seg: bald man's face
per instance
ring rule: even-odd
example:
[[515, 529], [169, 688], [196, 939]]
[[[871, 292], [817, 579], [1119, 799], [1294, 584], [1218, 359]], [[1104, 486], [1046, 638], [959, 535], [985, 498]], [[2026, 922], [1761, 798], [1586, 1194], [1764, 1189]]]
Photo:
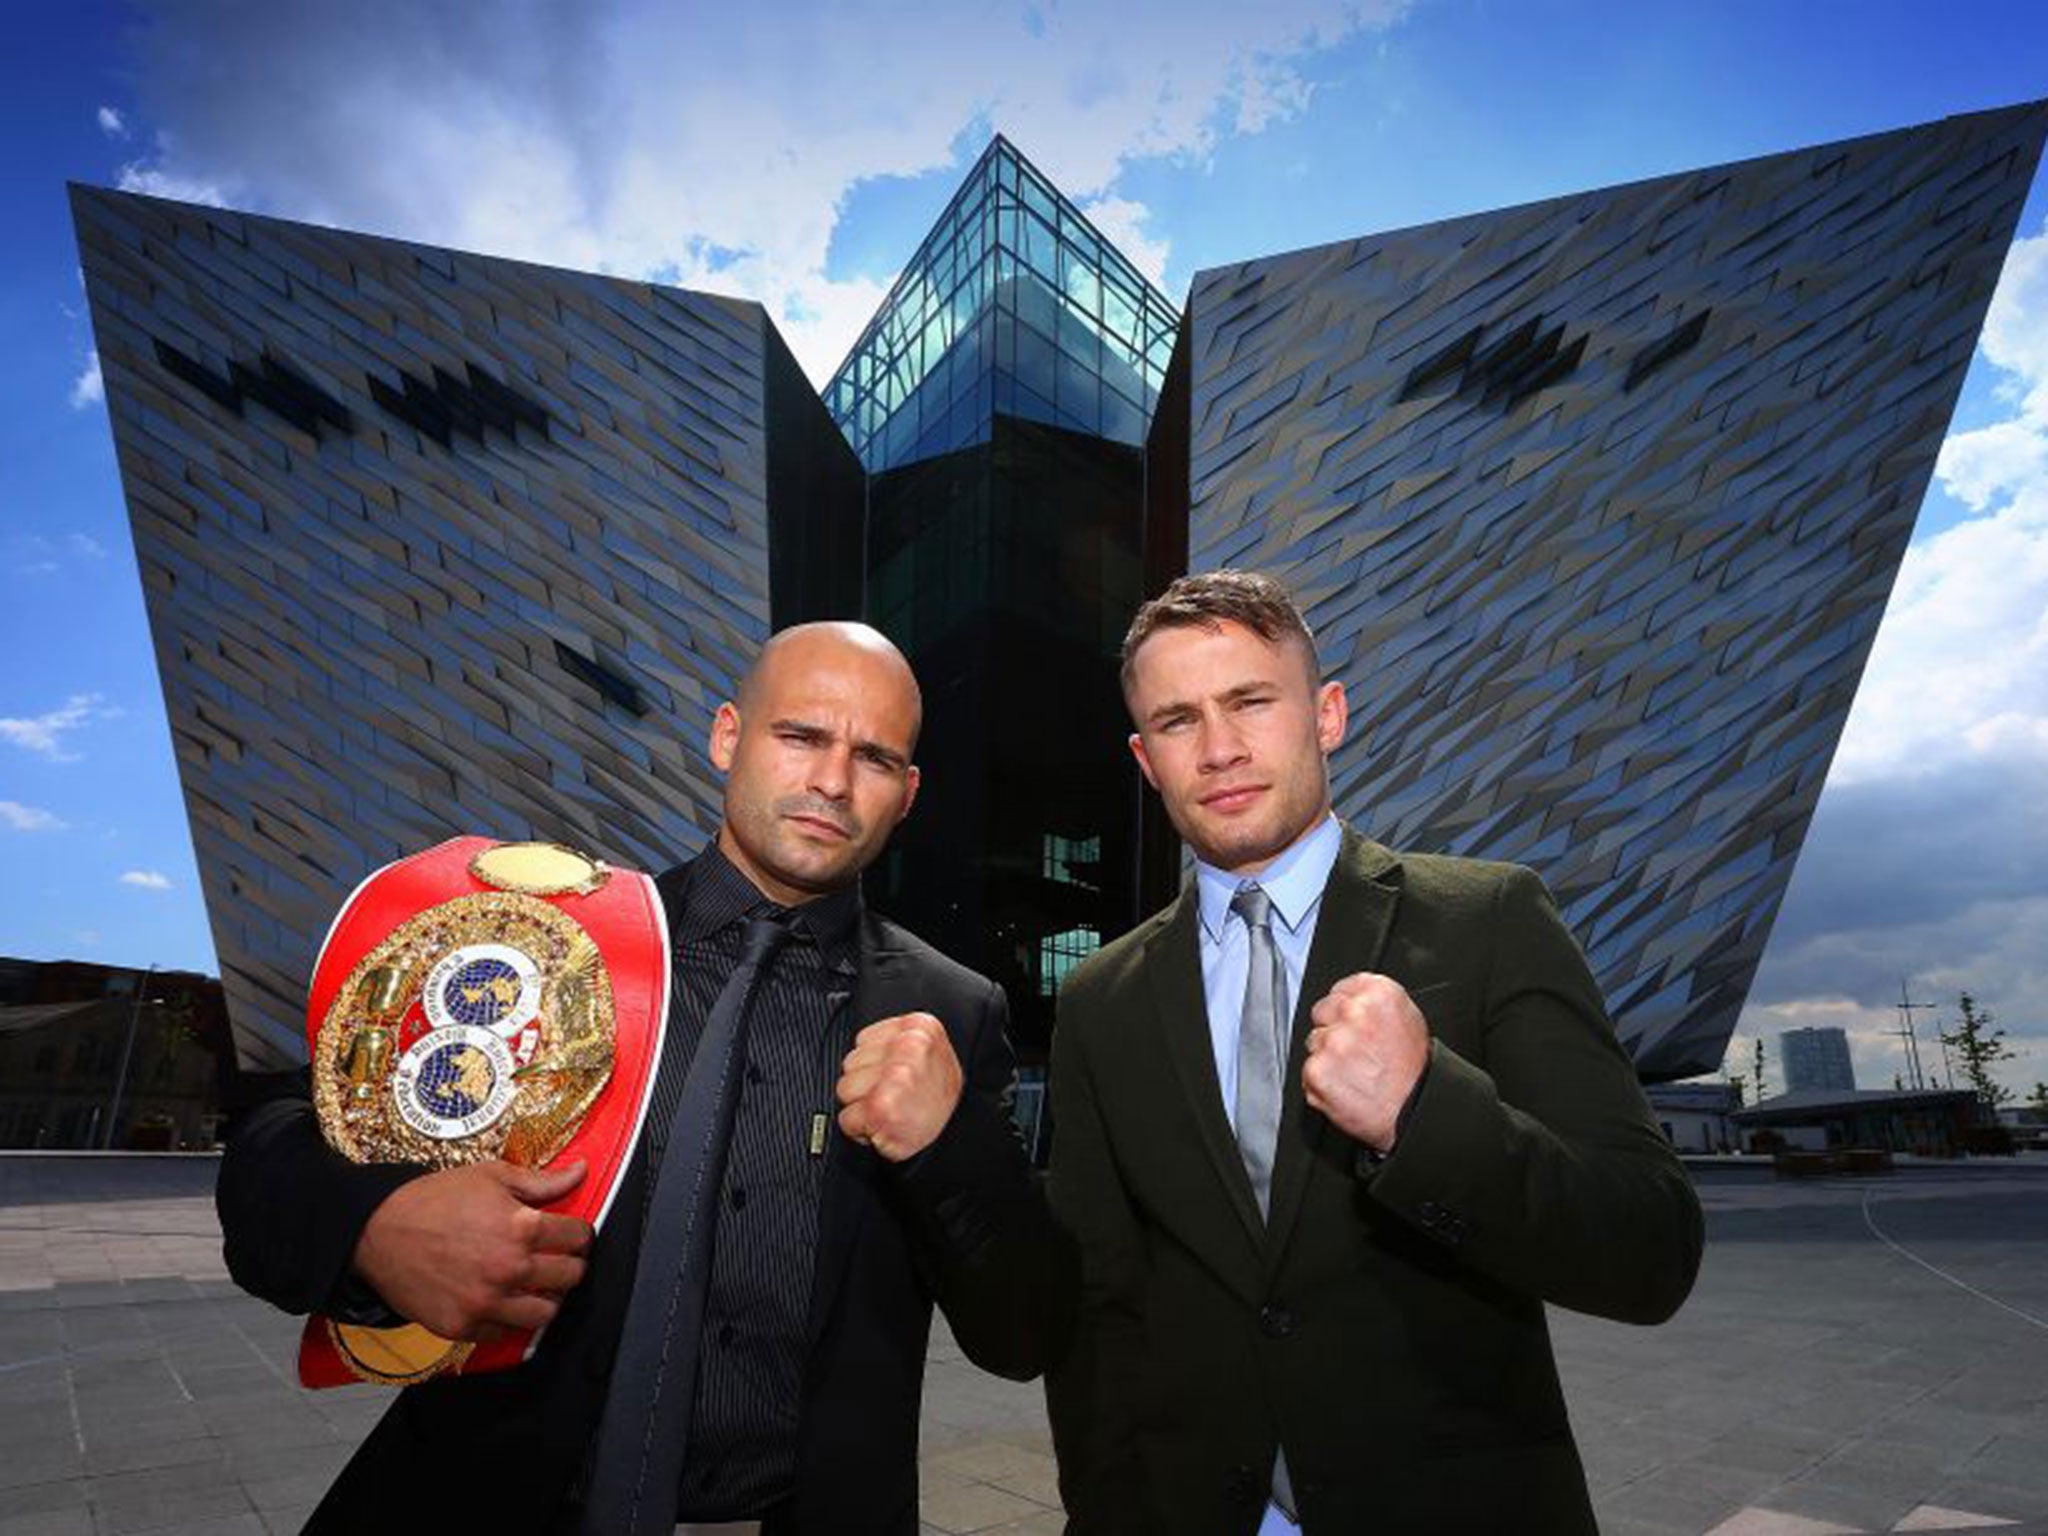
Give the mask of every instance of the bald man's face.
[[789, 636], [764, 654], [739, 704], [722, 705], [711, 728], [710, 757], [727, 774], [720, 848], [769, 898], [790, 905], [845, 887], [878, 855], [914, 800], [919, 773], [909, 760], [920, 719], [915, 685], [901, 657], [826, 632]]

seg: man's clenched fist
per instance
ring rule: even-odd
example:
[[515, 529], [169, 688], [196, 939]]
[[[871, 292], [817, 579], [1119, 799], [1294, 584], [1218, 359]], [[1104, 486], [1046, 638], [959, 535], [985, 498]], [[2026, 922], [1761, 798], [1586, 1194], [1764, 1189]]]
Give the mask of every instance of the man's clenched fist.
[[1426, 1066], [1430, 1038], [1426, 1021], [1403, 987], [1386, 976], [1359, 972], [1341, 979], [1311, 1010], [1303, 1077], [1305, 1100], [1353, 1138], [1383, 1154], [1392, 1150], [1398, 1117]]
[[868, 1145], [889, 1162], [902, 1162], [928, 1147], [948, 1121], [962, 1093], [963, 1072], [943, 1025], [933, 1015], [919, 1012], [883, 1019], [859, 1031], [834, 1091], [842, 1108], [837, 1121], [845, 1135]]
[[538, 1209], [567, 1195], [584, 1177], [585, 1165], [579, 1162], [541, 1171], [493, 1161], [432, 1172], [400, 1186], [377, 1207], [364, 1227], [353, 1256], [353, 1268], [394, 1311], [448, 1339], [485, 1340], [509, 1328], [538, 1329], [554, 1319], [563, 1294], [582, 1280], [592, 1228], [580, 1219]]

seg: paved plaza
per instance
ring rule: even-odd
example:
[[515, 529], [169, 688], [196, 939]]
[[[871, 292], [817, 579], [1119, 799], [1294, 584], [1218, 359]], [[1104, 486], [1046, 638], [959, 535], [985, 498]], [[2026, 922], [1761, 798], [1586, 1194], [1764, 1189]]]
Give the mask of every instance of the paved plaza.
[[[1710, 1234], [1700, 1285], [1677, 1321], [1652, 1331], [1553, 1314], [1568, 1397], [1606, 1536], [1822, 1536], [1896, 1530], [1995, 1529], [2009, 1536], [2048, 1536], [2048, 1160], [1905, 1169], [1881, 1179], [1780, 1182], [1761, 1167], [1696, 1167]], [[224, 1277], [210, 1195], [215, 1165], [209, 1158], [0, 1155], [0, 1536], [294, 1532], [386, 1400], [373, 1388], [306, 1394], [291, 1379], [298, 1324], [239, 1294]], [[978, 1373], [941, 1334], [932, 1348], [924, 1415], [923, 1511], [927, 1533], [1056, 1533], [1062, 1525], [1040, 1393]]]

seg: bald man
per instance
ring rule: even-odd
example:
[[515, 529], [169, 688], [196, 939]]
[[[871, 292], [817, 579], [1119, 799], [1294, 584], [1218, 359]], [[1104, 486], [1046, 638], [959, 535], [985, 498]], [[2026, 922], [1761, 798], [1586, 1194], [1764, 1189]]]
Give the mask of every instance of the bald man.
[[230, 1270], [243, 1287], [288, 1310], [415, 1320], [450, 1338], [549, 1325], [533, 1360], [501, 1375], [430, 1382], [405, 1390], [330, 1491], [306, 1531], [574, 1532], [617, 1527], [606, 1500], [621, 1458], [646, 1455], [646, 1416], [609, 1387], [621, 1349], [636, 1350], [635, 1259], [664, 1151], [662, 1125], [751, 924], [769, 916], [788, 930], [747, 1004], [746, 1064], [725, 1156], [680, 1476], [637, 1506], [632, 1527], [915, 1536], [919, 1392], [934, 1300], [970, 1360], [1014, 1380], [1036, 1375], [1070, 1319], [1076, 1267], [1047, 1215], [1007, 1111], [1013, 1072], [1002, 991], [864, 908], [858, 879], [916, 800], [920, 693], [904, 657], [866, 625], [802, 625], [774, 636], [711, 727], [708, 756], [725, 777], [722, 826], [710, 848], [658, 878], [670, 925], [676, 988], [647, 1131], [602, 1233], [539, 1209], [574, 1187], [579, 1167], [537, 1173], [496, 1162], [445, 1171], [365, 1169], [326, 1151], [302, 1086], [250, 1113], [231, 1139], [218, 1192]]

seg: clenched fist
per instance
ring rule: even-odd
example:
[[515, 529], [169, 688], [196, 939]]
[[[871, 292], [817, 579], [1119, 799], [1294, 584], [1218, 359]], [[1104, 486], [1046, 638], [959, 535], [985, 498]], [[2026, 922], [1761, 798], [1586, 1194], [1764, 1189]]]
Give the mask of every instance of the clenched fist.
[[400, 1186], [377, 1207], [360, 1233], [352, 1265], [391, 1309], [447, 1339], [486, 1340], [509, 1328], [538, 1329], [554, 1319], [563, 1294], [581, 1281], [592, 1230], [586, 1221], [538, 1209], [569, 1194], [585, 1175], [583, 1162], [540, 1171], [492, 1161], [429, 1173]]
[[943, 1025], [933, 1015], [919, 1012], [883, 1019], [860, 1030], [834, 1090], [842, 1108], [837, 1121], [845, 1135], [868, 1145], [889, 1162], [905, 1161], [930, 1145], [948, 1121], [962, 1094], [963, 1072]]
[[1388, 977], [1374, 973], [1357, 973], [1341, 979], [1311, 1010], [1303, 1077], [1305, 1100], [1353, 1138], [1383, 1154], [1392, 1151], [1398, 1118], [1427, 1063], [1430, 1036], [1425, 1018], [1402, 986]]

